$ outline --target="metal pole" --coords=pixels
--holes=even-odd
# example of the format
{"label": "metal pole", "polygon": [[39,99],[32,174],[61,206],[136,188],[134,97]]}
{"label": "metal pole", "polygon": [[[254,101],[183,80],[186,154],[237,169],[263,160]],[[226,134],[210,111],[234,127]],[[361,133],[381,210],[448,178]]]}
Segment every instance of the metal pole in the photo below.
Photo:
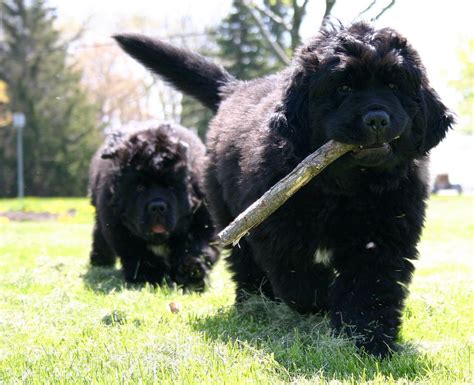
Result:
{"label": "metal pole", "polygon": [[24,176],[23,153],[23,126],[18,126],[17,129],[17,168],[18,198],[24,198]]}
{"label": "metal pole", "polygon": [[17,180],[18,194],[18,198],[24,198],[24,175],[23,152],[23,128],[25,124],[26,120],[24,114],[20,112],[12,113],[13,126],[17,129]]}

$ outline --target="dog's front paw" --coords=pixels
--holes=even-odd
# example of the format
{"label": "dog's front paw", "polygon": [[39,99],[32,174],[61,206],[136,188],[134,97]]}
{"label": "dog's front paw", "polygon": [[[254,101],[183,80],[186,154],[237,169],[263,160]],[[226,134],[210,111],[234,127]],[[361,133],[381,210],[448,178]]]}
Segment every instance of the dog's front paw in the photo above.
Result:
{"label": "dog's front paw", "polygon": [[206,259],[202,256],[186,256],[181,262],[178,268],[177,266],[175,279],[177,284],[189,289],[196,291],[203,291],[205,287],[205,280],[208,274],[209,268],[206,263]]}

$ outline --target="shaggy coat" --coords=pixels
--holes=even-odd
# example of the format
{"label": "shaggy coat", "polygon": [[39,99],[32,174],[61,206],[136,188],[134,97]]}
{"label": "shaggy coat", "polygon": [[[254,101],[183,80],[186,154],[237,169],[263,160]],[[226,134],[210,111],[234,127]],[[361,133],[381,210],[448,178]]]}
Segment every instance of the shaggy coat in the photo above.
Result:
{"label": "shaggy coat", "polygon": [[237,288],[237,301],[243,300],[250,293],[262,292],[269,297],[280,299],[299,312],[329,311],[333,327],[356,337],[358,346],[375,355],[385,356],[394,349],[408,287],[414,270],[412,261],[417,258],[417,246],[423,226],[428,189],[426,172],[428,151],[441,142],[454,119],[430,85],[417,53],[400,34],[389,28],[377,30],[362,22],[346,27],[329,27],[296,51],[291,65],[277,74],[247,82],[237,81],[222,69],[196,54],[139,35],[120,35],[115,38],[125,51],[178,88],[194,96],[216,112],[208,134],[209,161],[206,172],[206,194],[218,229],[222,229],[307,156],[330,139],[358,145],[358,149],[336,160],[233,248],[228,260]]}
{"label": "shaggy coat", "polygon": [[147,282],[159,285],[166,277],[182,286],[197,290],[203,290],[208,273],[218,256],[216,247],[212,245],[215,230],[205,203],[201,185],[205,153],[204,146],[198,137],[185,128],[178,125],[161,124],[144,130],[136,130],[132,133],[118,132],[111,135],[93,158],[90,170],[90,192],[92,204],[96,207],[96,217],[90,261],[92,265],[114,265],[117,254],[120,258],[125,279],[130,282]]}

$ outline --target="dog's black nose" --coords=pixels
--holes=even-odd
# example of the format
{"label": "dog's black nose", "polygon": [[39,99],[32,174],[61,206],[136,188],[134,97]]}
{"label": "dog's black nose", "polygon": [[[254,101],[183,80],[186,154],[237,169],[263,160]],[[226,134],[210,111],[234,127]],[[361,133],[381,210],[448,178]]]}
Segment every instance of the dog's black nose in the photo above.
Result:
{"label": "dog's black nose", "polygon": [[364,115],[362,119],[365,127],[375,132],[380,133],[389,126],[390,122],[390,118],[387,112],[383,110],[371,110]]}
{"label": "dog's black nose", "polygon": [[163,215],[167,212],[168,206],[166,202],[162,200],[155,200],[151,202],[150,202],[147,207],[148,212],[152,215]]}

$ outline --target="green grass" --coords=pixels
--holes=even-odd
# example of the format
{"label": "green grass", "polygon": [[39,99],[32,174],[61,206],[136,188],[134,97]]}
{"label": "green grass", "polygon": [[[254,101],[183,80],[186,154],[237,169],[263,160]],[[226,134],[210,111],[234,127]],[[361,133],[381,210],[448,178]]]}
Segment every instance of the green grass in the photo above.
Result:
{"label": "green grass", "polygon": [[[431,199],[427,225],[420,248],[421,256],[404,315],[402,338],[403,350],[390,360],[381,361],[357,355],[349,340],[331,337],[327,319],[316,316],[306,317],[293,313],[284,306],[257,299],[250,302],[238,313],[233,307],[233,286],[223,264],[219,264],[213,275],[211,290],[202,295],[184,295],[177,290],[127,286],[123,283],[119,270],[87,267],[93,211],[85,199],[33,199],[0,201],[0,212],[11,210],[47,211],[59,214],[58,221],[38,222],[11,222],[0,218],[0,384],[68,384],[72,383],[97,384],[268,384],[291,383],[300,384],[335,383],[424,383],[428,384],[473,383],[472,369],[474,311],[473,307],[474,197],[460,197],[440,197]],[[181,302],[182,310],[175,315],[167,307],[171,301]],[[66,215],[69,209],[77,209],[74,216]]]}

